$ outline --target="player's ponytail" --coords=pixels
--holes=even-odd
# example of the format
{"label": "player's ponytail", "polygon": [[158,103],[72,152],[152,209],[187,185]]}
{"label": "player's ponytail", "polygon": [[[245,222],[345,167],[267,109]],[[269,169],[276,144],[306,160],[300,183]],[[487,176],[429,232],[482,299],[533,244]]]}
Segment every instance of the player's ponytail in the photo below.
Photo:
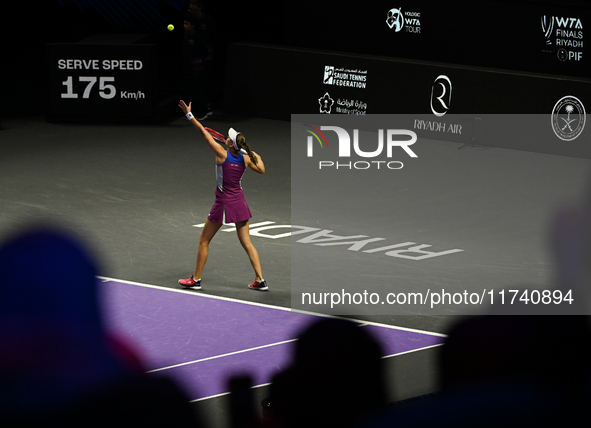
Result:
{"label": "player's ponytail", "polygon": [[243,134],[238,134],[236,138],[236,143],[238,147],[244,149],[247,153],[247,154],[256,167],[260,170],[258,166],[258,161],[256,157],[247,143]]}

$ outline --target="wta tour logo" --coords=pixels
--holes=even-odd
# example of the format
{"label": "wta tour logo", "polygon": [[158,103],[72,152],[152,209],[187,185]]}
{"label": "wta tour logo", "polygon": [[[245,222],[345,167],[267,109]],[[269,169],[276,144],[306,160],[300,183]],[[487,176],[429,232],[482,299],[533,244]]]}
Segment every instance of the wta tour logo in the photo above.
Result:
{"label": "wta tour logo", "polygon": [[387,18],[386,22],[389,28],[397,32],[401,31],[404,25],[404,18],[400,9],[394,9],[389,10],[387,14]]}
{"label": "wta tour logo", "polygon": [[404,28],[406,33],[421,34],[421,22],[420,24],[421,13],[414,11],[407,11],[403,12],[401,8],[394,8],[387,11],[386,22],[387,26],[396,33],[400,32]]}
{"label": "wta tour logo", "polygon": [[571,141],[577,138],[582,133],[585,126],[586,118],[586,113],[582,102],[577,98],[573,96],[565,96],[556,103],[552,112],[551,120],[553,130],[557,137],[564,141]]}
{"label": "wta tour logo", "polygon": [[[332,131],[336,134],[338,141],[338,160],[319,160],[319,169],[331,168],[336,169],[355,169],[359,170],[374,169],[400,169],[404,166],[402,162],[391,160],[395,147],[400,147],[406,154],[412,158],[418,157],[409,146],[413,145],[417,140],[417,135],[414,131],[399,129],[378,129],[377,148],[371,152],[360,149],[359,129],[352,129],[352,139],[349,131],[337,126],[322,126],[318,128],[303,123],[303,129],[307,134],[307,157],[314,157],[314,147],[319,145],[321,149],[329,149],[328,140],[322,131]],[[365,160],[341,162],[352,158],[352,147],[355,155],[365,159],[370,158],[379,158],[385,150],[387,160]],[[323,151],[323,155],[329,153]]]}

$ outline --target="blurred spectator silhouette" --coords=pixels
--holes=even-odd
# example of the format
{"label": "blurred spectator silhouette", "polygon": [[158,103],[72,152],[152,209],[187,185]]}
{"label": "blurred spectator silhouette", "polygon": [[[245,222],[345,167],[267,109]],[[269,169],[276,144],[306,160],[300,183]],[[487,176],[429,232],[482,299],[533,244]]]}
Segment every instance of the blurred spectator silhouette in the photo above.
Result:
{"label": "blurred spectator silhouette", "polygon": [[62,426],[163,426],[186,427],[200,426],[186,395],[171,380],[145,375],[139,358],[129,346],[111,335],[105,330],[98,304],[97,266],[85,247],[63,230],[52,227],[44,226],[26,229],[6,240],[0,247],[0,426],[44,426],[47,422]]}
{"label": "blurred spectator silhouette", "polygon": [[295,347],[294,360],[291,367],[279,373],[273,378],[268,399],[264,403],[264,427],[352,427],[385,405],[387,400],[383,374],[382,349],[378,342],[364,329],[357,324],[348,320],[327,318],[314,323],[301,333]]}
{"label": "blurred spectator silhouette", "polygon": [[230,392],[229,399],[229,424],[230,428],[261,428],[262,422],[259,417],[256,410],[253,391],[252,392],[253,383],[253,379],[251,375],[247,373],[234,373],[230,378],[228,382],[228,388]]}
{"label": "blurred spectator silhouette", "polygon": [[585,375],[589,373],[589,365],[591,361],[591,337],[587,318],[583,316],[545,316],[541,315],[521,316],[505,316],[487,315],[464,320],[455,325],[450,332],[441,353],[440,367],[441,371],[441,384],[444,389],[458,388],[478,384],[497,383],[506,380],[521,380],[550,389],[557,399],[573,401],[581,397],[585,390]]}
{"label": "blurred spectator silhouette", "polygon": [[[440,363],[442,391],[482,391],[481,409],[486,411],[482,416],[510,426],[517,426],[519,420],[529,423],[536,421],[538,426],[553,426],[575,420],[574,416],[582,407],[591,357],[591,339],[587,316],[516,315],[488,315],[464,319],[452,328],[442,350]],[[487,402],[484,398],[494,392],[505,395],[504,406],[495,406],[493,402]]]}
{"label": "blurred spectator silhouette", "polygon": [[438,393],[422,400],[414,401],[407,405],[395,406],[376,416],[373,421],[364,426],[368,428],[391,427],[500,427],[504,428],[530,426],[543,427],[574,426],[582,414],[586,398],[585,391],[590,359],[587,317],[550,316],[537,316],[486,315],[463,318],[448,331],[448,337],[440,351],[439,366],[441,386]]}

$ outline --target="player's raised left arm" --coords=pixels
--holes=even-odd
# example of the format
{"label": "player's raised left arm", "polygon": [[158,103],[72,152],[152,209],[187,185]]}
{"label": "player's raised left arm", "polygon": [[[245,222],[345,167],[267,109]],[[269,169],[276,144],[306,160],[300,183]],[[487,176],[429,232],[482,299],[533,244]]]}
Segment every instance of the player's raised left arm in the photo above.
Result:
{"label": "player's raised left arm", "polygon": [[251,152],[253,156],[256,160],[256,164],[251,160],[249,156],[245,156],[246,159],[247,157],[247,166],[257,173],[264,174],[266,170],[265,171],[265,166],[263,160],[256,152],[252,151]]}

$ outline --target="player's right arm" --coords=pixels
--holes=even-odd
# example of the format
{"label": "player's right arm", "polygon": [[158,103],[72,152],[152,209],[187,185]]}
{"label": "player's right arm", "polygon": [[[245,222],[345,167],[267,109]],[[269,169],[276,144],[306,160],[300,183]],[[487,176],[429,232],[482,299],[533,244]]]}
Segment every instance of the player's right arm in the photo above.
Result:
{"label": "player's right arm", "polygon": [[[214,153],[216,157],[216,161],[218,164],[223,162],[226,158],[226,152],[222,146],[216,142],[199,121],[193,117],[191,120],[191,122],[196,129],[201,132],[207,143]],[[191,112],[191,101],[188,105],[181,99],[178,106],[184,111],[185,115]]]}

